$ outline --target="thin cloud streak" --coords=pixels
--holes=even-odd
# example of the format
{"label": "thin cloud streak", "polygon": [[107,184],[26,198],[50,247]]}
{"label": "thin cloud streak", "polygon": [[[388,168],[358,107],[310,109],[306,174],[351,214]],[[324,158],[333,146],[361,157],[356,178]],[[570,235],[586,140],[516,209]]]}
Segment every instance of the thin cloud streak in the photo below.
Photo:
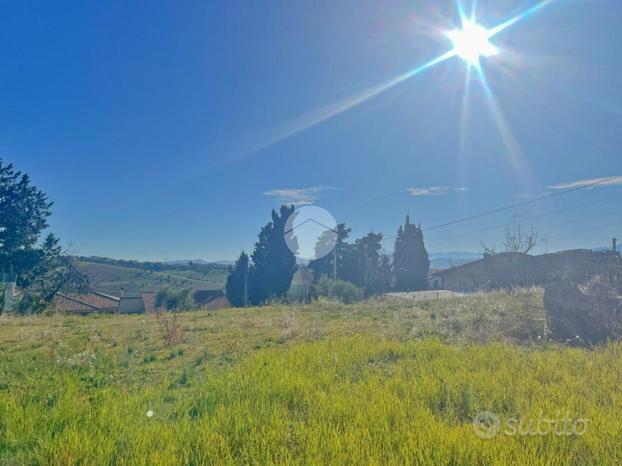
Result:
{"label": "thin cloud streak", "polygon": [[314,186],[316,187],[304,188],[299,188],[277,189],[267,191],[262,193],[263,196],[271,197],[284,204],[289,204],[298,206],[314,204],[321,193],[326,191],[337,190],[338,188],[327,186]]}
{"label": "thin cloud streak", "polygon": [[611,177],[607,177],[588,179],[582,179],[570,182],[556,184],[547,187],[547,189],[554,190],[561,190],[577,188],[584,187],[589,187],[593,185],[601,186],[615,186],[622,185],[622,176],[615,176]]}
{"label": "thin cloud streak", "polygon": [[412,187],[407,189],[407,192],[412,196],[420,197],[429,196],[442,196],[447,195],[452,192],[463,193],[469,191],[469,187],[459,187],[437,186],[431,186],[429,187]]}

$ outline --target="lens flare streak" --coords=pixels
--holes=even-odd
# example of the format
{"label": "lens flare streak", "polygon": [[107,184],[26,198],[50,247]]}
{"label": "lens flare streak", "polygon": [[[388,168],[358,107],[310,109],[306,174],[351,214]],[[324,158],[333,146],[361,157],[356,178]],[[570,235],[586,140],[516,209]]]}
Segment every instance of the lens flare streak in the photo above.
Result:
{"label": "lens flare streak", "polygon": [[516,138],[513,133],[509,124],[493,92],[489,85],[485,75],[481,69],[478,69],[478,76],[481,83],[493,116],[494,121],[502,141],[507,151],[511,165],[521,184],[524,191],[529,192],[531,188],[531,183],[532,175],[531,168]]}
{"label": "lens flare streak", "polygon": [[455,51],[450,51],[442,55],[385,83],[375,86],[364,91],[359,94],[336,105],[328,107],[302,121],[297,125],[289,129],[277,139],[264,145],[263,148],[291,137],[305,130],[318,125],[365,102],[410,79],[432,67],[455,56]]}
{"label": "lens flare streak", "polygon": [[518,22],[537,12],[552,3],[555,0],[546,0],[532,7],[520,14],[497,26],[489,30],[490,36],[491,38],[495,36],[513,25]]}
{"label": "lens flare streak", "polygon": [[[244,149],[238,151],[231,159],[235,160],[270,147],[329,120],[364,103],[396,86],[453,57],[460,56],[467,61],[469,67],[476,68],[483,84],[487,87],[486,94],[495,101],[490,89],[485,82],[482,70],[479,61],[479,56],[490,56],[497,53],[497,48],[489,42],[490,39],[513,25],[552,3],[555,0],[546,0],[541,2],[518,15],[491,29],[486,29],[475,22],[475,0],[469,19],[466,14],[459,0],[455,0],[462,23],[463,29],[447,33],[454,42],[454,48],[432,60],[382,84],[370,88],[356,95],[337,103],[323,107],[298,118],[293,122],[280,127],[280,131],[271,136],[267,135]],[[504,140],[510,143],[514,138],[509,136],[509,126],[501,118],[501,113],[497,106],[492,107],[497,109],[495,117]]]}

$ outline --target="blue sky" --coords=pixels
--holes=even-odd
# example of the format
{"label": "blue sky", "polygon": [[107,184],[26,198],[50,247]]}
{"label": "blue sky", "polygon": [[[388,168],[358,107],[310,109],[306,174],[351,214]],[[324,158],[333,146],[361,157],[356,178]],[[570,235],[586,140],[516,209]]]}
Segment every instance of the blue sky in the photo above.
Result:
{"label": "blue sky", "polygon": [[[318,123],[324,117],[371,90],[446,52],[452,46],[442,32],[458,27],[459,20],[453,0],[371,1],[303,1],[59,2],[25,1],[0,3],[0,156],[28,172],[55,202],[52,228],[79,254],[155,260],[167,258],[230,259],[251,248],[258,230],[281,200],[318,204],[352,227],[356,237],[373,229],[391,238],[407,211],[425,228],[572,187],[584,180],[622,175],[622,89],[619,85],[622,11],[619,0],[557,0],[493,38],[501,53],[483,60],[482,68],[496,101],[496,112],[478,79],[473,80],[463,112],[466,64],[456,56],[350,109]],[[429,251],[481,250],[480,242],[500,242],[504,228],[489,229],[514,220],[537,229],[549,250],[609,245],[611,236],[622,237],[622,180],[601,185],[426,233]],[[477,21],[490,28],[528,9],[538,2],[479,0]]]}

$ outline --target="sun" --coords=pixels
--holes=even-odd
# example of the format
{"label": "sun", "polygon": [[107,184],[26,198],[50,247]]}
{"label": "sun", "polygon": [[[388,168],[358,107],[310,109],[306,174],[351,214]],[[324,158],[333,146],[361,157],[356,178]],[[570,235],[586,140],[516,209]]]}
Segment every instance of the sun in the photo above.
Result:
{"label": "sun", "polygon": [[454,54],[460,57],[472,66],[479,66],[480,62],[480,57],[488,57],[498,54],[498,48],[490,42],[493,33],[475,22],[474,20],[464,19],[462,24],[462,28],[446,32],[447,37],[451,40],[454,46]]}

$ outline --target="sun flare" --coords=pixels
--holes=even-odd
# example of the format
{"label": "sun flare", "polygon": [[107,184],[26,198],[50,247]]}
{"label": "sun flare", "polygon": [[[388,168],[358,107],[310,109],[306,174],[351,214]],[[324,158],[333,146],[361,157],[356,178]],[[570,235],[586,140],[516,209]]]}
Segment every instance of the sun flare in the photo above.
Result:
{"label": "sun flare", "polygon": [[446,32],[447,37],[451,40],[454,46],[454,54],[460,57],[471,65],[478,66],[480,62],[480,57],[488,57],[498,54],[498,48],[489,41],[493,34],[488,30],[474,21],[475,20],[463,20],[462,28]]}

